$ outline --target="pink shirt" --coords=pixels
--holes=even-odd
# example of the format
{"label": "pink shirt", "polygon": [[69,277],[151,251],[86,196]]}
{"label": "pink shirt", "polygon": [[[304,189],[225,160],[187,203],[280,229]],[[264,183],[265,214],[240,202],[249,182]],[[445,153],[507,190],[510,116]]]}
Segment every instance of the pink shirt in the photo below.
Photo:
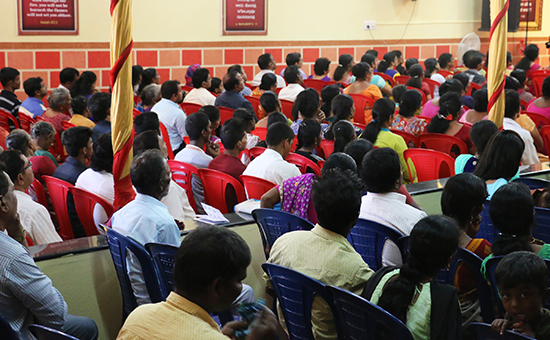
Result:
{"label": "pink shirt", "polygon": [[550,119],[550,107],[544,108],[537,107],[532,103],[528,106],[527,110],[528,112],[532,112],[540,114]]}
{"label": "pink shirt", "polygon": [[432,118],[437,115],[439,111],[439,107],[434,105],[431,99],[424,104],[421,114],[423,116]]}

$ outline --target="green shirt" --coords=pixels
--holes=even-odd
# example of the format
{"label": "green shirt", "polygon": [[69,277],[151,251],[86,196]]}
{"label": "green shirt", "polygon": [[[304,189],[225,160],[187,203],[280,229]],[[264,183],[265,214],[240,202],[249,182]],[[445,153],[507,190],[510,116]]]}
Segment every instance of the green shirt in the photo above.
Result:
{"label": "green shirt", "polygon": [[34,154],[36,156],[45,156],[49,158],[53,162],[56,167],[60,166],[59,165],[56,159],[49,151],[41,150],[36,150]]}

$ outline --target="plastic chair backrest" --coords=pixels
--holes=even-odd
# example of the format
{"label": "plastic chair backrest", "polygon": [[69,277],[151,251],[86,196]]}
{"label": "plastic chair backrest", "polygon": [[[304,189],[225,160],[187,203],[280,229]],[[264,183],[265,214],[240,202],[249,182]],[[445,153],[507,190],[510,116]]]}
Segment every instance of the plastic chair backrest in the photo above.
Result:
{"label": "plastic chair backrest", "polygon": [[545,116],[541,114],[532,112],[525,111],[521,113],[524,114],[526,114],[536,125],[538,127],[549,125],[550,125],[550,119]]}
{"label": "plastic chair backrest", "polygon": [[263,153],[266,149],[267,148],[259,147],[254,147],[249,150],[249,155],[252,159],[257,157]]}
{"label": "plastic chair backrest", "polygon": [[46,194],[44,188],[42,184],[39,180],[35,178],[32,183],[27,190],[27,193],[29,193],[29,189],[31,189],[31,186],[36,196],[37,202],[39,203],[48,209],[48,206]]}
{"label": "plastic chair backrest", "polygon": [[5,340],[19,340],[19,337],[11,327],[9,323],[5,320],[3,316],[0,315],[0,335],[1,333],[4,338],[5,336]]}
{"label": "plastic chair backrest", "polygon": [[388,82],[391,87],[393,87],[395,86],[395,82],[393,78],[390,76],[384,73],[376,72],[374,72],[375,75],[379,75],[381,77],[387,82]]}
{"label": "plastic chair backrest", "polygon": [[68,213],[67,204],[67,195],[72,184],[50,176],[44,175],[41,177],[46,184],[48,191],[59,225],[59,236],[64,240],[74,239],[74,235]]}
{"label": "plastic chair backrest", "polygon": [[448,269],[441,270],[439,277],[444,282],[450,285],[454,285],[457,272],[461,263],[470,269],[476,284],[477,294],[480,304],[482,317],[484,322],[491,322],[495,319],[495,315],[491,295],[491,288],[481,273],[481,265],[483,260],[480,257],[466,249],[459,247]]}
{"label": "plastic chair backrest", "polygon": [[256,115],[256,117],[259,117],[259,111],[260,105],[261,107],[260,101],[258,98],[250,96],[245,96],[245,100],[246,98],[251,104],[254,111]]}
{"label": "plastic chair backrest", "polygon": [[232,118],[233,116],[234,109],[229,108],[227,107],[223,107],[219,106],[218,108],[220,111],[220,126],[224,126],[223,125],[227,120]]}
{"label": "plastic chair backrest", "polygon": [[159,122],[159,125],[161,132],[162,137],[166,145],[169,159],[172,160],[174,159],[174,155],[171,144],[169,136],[167,130],[165,126],[162,122]]}
{"label": "plastic chair backrest", "polygon": [[[466,143],[457,137],[443,134],[431,133],[426,133],[418,136],[419,147],[433,150],[442,152],[447,154],[456,158],[460,154],[468,154],[468,149]],[[458,148],[459,154],[454,153]]]}
{"label": "plastic chair backrest", "polygon": [[396,83],[401,85],[405,85],[406,83],[410,78],[410,76],[405,75],[395,76],[395,81]]}
{"label": "plastic chair backrest", "polygon": [[236,194],[238,203],[242,202],[246,200],[246,196],[243,185],[231,175],[218,171],[210,169],[198,169],[198,171],[203,187],[205,203],[218,209],[224,214],[233,212],[233,210],[229,211],[227,207],[226,192],[228,186],[232,186]]}
{"label": "plastic chair backrest", "polygon": [[441,70],[437,72],[442,75],[442,76],[446,78],[447,76],[452,75],[453,75],[453,73],[445,70]]}
{"label": "plastic chair backrest", "polygon": [[66,130],[73,127],[75,127],[77,126],[73,124],[68,121],[62,121],[62,124],[63,130]]}
{"label": "plastic chair backrest", "polygon": [[470,82],[470,85],[466,95],[471,96],[477,90],[481,89],[481,85],[476,84],[478,83]]}
{"label": "plastic chair backrest", "polygon": [[62,162],[64,162],[66,158],[64,147],[62,143],[60,134],[56,132],[55,135],[55,141],[52,145],[49,150],[52,155],[56,158],[60,157]]}
{"label": "plastic chair backrest", "polygon": [[142,113],[142,112],[138,110],[135,107],[133,110],[133,120],[136,120],[134,119]]}
{"label": "plastic chair backrest", "polygon": [[[99,235],[98,229],[94,221],[94,209],[97,203],[103,208],[108,218],[112,216],[114,212],[114,207],[104,199],[97,195],[81,188],[69,187],[69,190],[73,196],[77,213],[83,227],[88,237],[90,236]],[[107,221],[99,221],[103,223]]]}
{"label": "plastic chair backrest", "polygon": [[188,102],[182,102],[180,105],[182,109],[185,113],[187,115],[189,115],[198,111],[202,106],[199,104]]}
{"label": "plastic chair backrest", "polygon": [[504,331],[503,336],[493,330],[490,323],[483,323],[473,322],[468,325],[469,332],[471,332],[475,340],[536,340],[534,339],[509,330]]}
{"label": "plastic chair backrest", "polygon": [[329,85],[329,82],[318,79],[306,79],[305,78],[304,83],[308,88],[312,88],[316,90],[319,94],[325,86]]}
{"label": "plastic chair backrest", "polygon": [[263,127],[256,127],[252,132],[252,134],[257,136],[261,139],[259,140],[265,141],[266,139],[267,132],[267,128]]}
{"label": "plastic chair backrest", "polygon": [[159,280],[160,274],[158,273],[151,257],[143,247],[129,238],[115,231],[111,228],[106,228],[107,232],[107,239],[109,248],[113,261],[120,287],[123,301],[123,316],[124,320],[137,306],[137,303],[128,274],[127,259],[128,249],[132,252],[137,260],[138,260],[142,270],[142,274],[152,303],[156,303],[162,301],[162,297]]}
{"label": "plastic chair backrest", "polygon": [[490,201],[488,200],[484,203],[484,208],[480,214],[482,218],[480,223],[480,227],[476,236],[478,238],[482,238],[486,240],[490,243],[493,243],[497,236],[498,230],[493,226],[492,221],[490,217],[489,210]]}
{"label": "plastic chair backrest", "polygon": [[550,71],[548,70],[539,70],[531,73],[531,77],[535,91],[535,96],[539,98],[542,94],[542,86],[543,82],[546,77],[550,76]]}
{"label": "plastic chair backrest", "polygon": [[531,230],[532,236],[547,243],[550,243],[550,209],[535,207],[535,222],[536,226]]}
{"label": "plastic chair backrest", "polygon": [[426,122],[428,125],[431,121],[431,117],[429,117],[420,115],[415,117],[419,118],[417,119],[422,119],[426,121]]}
{"label": "plastic chair backrest", "polygon": [[175,257],[178,250],[178,247],[169,244],[153,243],[148,243],[144,246],[151,256],[156,267],[159,273],[160,289],[162,295],[162,299],[165,300],[173,289],[174,285],[173,274],[175,263]]}
{"label": "plastic chair backrest", "polygon": [[550,149],[550,125],[548,126],[542,126],[541,131],[540,129],[540,134],[542,138],[544,143],[545,149],[546,149],[548,153]]}
{"label": "plastic chair backrest", "polygon": [[190,204],[197,214],[196,204],[192,190],[192,183],[191,179],[193,174],[199,177],[198,169],[191,165],[186,163],[173,160],[169,160],[168,163],[172,173],[172,179],[185,190]]}
{"label": "plastic chair backrest", "polygon": [[33,324],[28,326],[29,331],[35,336],[37,340],[78,340],[77,338],[54,329],[37,324]]}
{"label": "plastic chair backrest", "polygon": [[434,95],[435,88],[440,86],[440,83],[431,79],[427,78],[425,78],[421,81],[424,83],[428,84],[430,88],[430,93],[433,99]]}
{"label": "plastic chair backrest", "polygon": [[278,210],[268,209],[255,209],[252,213],[253,218],[258,225],[264,248],[266,257],[267,260],[269,256],[269,251],[276,239],[285,233],[297,230],[311,230],[314,226],[312,223],[300,217],[290,213]]}
{"label": "plastic chair backrest", "polygon": [[366,125],[367,123],[365,119],[365,109],[367,106],[371,108],[372,108],[374,104],[374,100],[368,97],[361,94],[349,94],[352,98],[354,102],[355,112],[354,119],[353,117],[354,122],[355,122]]}
{"label": "plastic chair backrest", "polygon": [[282,113],[289,119],[293,120],[292,115],[292,110],[294,103],[294,102],[288,100],[282,99],[280,99],[281,104],[282,108]]}
{"label": "plastic chair backrest", "polygon": [[262,195],[264,194],[272,188],[276,186],[276,184],[261,178],[245,175],[241,175],[240,178],[243,183],[246,190],[247,195],[249,199],[256,199],[260,200]]}
{"label": "plastic chair backrest", "polygon": [[332,140],[327,140],[323,139],[321,142],[321,147],[323,151],[325,157],[323,158],[327,159],[334,151],[334,141]]}
{"label": "plastic chair backrest", "polygon": [[398,239],[404,235],[394,229],[373,221],[359,218],[356,224],[350,231],[347,238],[350,243],[361,256],[371,269],[375,271],[382,268],[382,253],[386,240],[390,240],[397,245]]}
{"label": "plastic chair backrest", "polygon": [[25,130],[26,132],[30,134],[30,132],[32,125],[36,123],[36,120],[32,118],[25,114],[20,113],[19,116],[20,123],[21,129]]}
{"label": "plastic chair backrest", "polygon": [[2,108],[0,108],[0,127],[4,128],[5,130],[9,131],[11,130],[9,126],[9,122],[10,120],[17,130],[18,129],[20,128],[19,124],[17,120],[11,113],[6,110]]}
{"label": "plastic chair backrest", "polygon": [[419,146],[420,145],[418,139],[418,137],[410,133],[400,130],[398,130],[390,129],[391,132],[400,136],[403,138],[409,148],[415,148]]}
{"label": "plastic chair backrest", "polygon": [[193,86],[181,85],[181,89],[185,91],[189,92],[195,88]]}
{"label": "plastic chair backrest", "polygon": [[265,263],[261,266],[269,276],[282,310],[290,339],[302,340],[314,340],[311,321],[311,313],[313,301],[315,296],[321,296],[329,305],[333,304],[324,284],[312,278],[291,269],[274,264],[269,263]]}
{"label": "plastic chair backrest", "polygon": [[327,286],[326,289],[332,297],[333,306],[333,311],[337,332],[340,339],[365,339],[367,340],[386,339],[413,340],[412,334],[404,323],[392,315],[376,305],[361,297],[350,292],[334,286]]}
{"label": "plastic chair backrest", "polygon": [[424,105],[427,101],[427,97],[425,93],[422,90],[415,87],[407,86],[407,89],[410,90],[415,90],[419,92],[422,96],[422,105]]}
{"label": "plastic chair backrest", "polygon": [[[420,182],[455,176],[454,159],[450,156],[442,152],[426,149],[409,149],[404,151],[404,157],[407,162],[407,166],[409,167],[408,160],[411,159],[415,167],[418,180]],[[413,179],[411,172],[410,167],[409,170],[409,174]]]}
{"label": "plastic chair backrest", "polygon": [[303,156],[295,153],[290,152],[286,159],[286,161],[289,163],[296,165],[299,169],[302,174],[308,173],[307,172],[308,168],[312,169],[317,176],[320,176],[320,169],[317,164],[306,157]]}
{"label": "plastic chair backrest", "polygon": [[538,189],[542,189],[550,187],[550,181],[542,179],[537,178],[525,177],[516,178],[513,182],[519,182],[524,184],[528,186],[530,190]]}

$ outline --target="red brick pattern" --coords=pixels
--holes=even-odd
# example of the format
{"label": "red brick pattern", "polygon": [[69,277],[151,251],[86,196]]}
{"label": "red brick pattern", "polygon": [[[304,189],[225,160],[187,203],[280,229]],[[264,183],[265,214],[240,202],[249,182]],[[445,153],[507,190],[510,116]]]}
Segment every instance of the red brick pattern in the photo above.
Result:
{"label": "red brick pattern", "polygon": [[318,57],[319,59],[320,53],[320,52],[319,48],[304,48],[303,51],[302,57],[304,62],[313,62],[313,64]]}
{"label": "red brick pattern", "polygon": [[238,50],[229,49],[224,51],[224,62],[226,65],[237,64],[242,64],[244,60],[244,52],[242,49]]}
{"label": "red brick pattern", "polygon": [[200,50],[183,50],[182,53],[182,65],[190,65],[198,63],[198,64],[202,64],[202,51]]}
{"label": "red brick pattern", "polygon": [[158,51],[155,50],[151,51],[147,50],[149,51],[137,51],[136,54],[136,61],[137,63],[145,68],[150,67],[157,67],[158,65]]}
{"label": "red brick pattern", "polygon": [[110,53],[107,49],[107,51],[89,51],[88,54],[88,68],[110,68]]}
{"label": "red brick pattern", "polygon": [[58,52],[39,52],[37,51],[35,55],[36,59],[36,68],[39,69],[56,69],[60,68],[60,53]]}
{"label": "red brick pattern", "polygon": [[[282,49],[278,48],[266,48],[264,53],[271,53],[274,58],[276,63],[278,64],[282,64],[284,63],[286,65],[285,61],[286,55],[284,57]],[[259,55],[256,56],[256,57],[257,58]]]}

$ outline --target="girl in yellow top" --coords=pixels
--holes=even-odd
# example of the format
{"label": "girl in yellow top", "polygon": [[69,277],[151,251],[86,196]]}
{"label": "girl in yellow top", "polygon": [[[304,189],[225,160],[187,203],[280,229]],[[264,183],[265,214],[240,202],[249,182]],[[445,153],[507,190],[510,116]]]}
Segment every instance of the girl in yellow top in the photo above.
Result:
{"label": "girl in yellow top", "polygon": [[[379,87],[376,85],[370,83],[373,76],[373,72],[371,68],[366,62],[361,62],[353,66],[352,71],[353,75],[356,77],[356,81],[345,89],[344,92],[346,94],[360,94],[372,99],[375,101],[383,97]],[[368,103],[364,109],[365,113],[365,121],[367,124],[371,122],[372,118],[372,109]],[[363,108],[356,108],[356,110],[360,110]]]}
{"label": "girl in yellow top", "polygon": [[73,117],[68,121],[76,126],[83,126],[88,127],[92,130],[95,126],[95,123],[90,120],[91,114],[87,107],[88,100],[83,96],[79,95],[72,99],[71,103],[71,107],[73,111]]}
{"label": "girl in yellow top", "polygon": [[407,145],[402,137],[391,132],[389,130],[393,123],[395,108],[394,102],[387,98],[383,98],[376,101],[372,109],[372,121],[368,124],[361,137],[370,141],[374,144],[375,147],[387,147],[391,148],[397,152],[399,156],[403,175],[404,184],[417,182],[416,171],[413,163],[409,160],[410,173],[403,155],[404,151],[408,149]]}

